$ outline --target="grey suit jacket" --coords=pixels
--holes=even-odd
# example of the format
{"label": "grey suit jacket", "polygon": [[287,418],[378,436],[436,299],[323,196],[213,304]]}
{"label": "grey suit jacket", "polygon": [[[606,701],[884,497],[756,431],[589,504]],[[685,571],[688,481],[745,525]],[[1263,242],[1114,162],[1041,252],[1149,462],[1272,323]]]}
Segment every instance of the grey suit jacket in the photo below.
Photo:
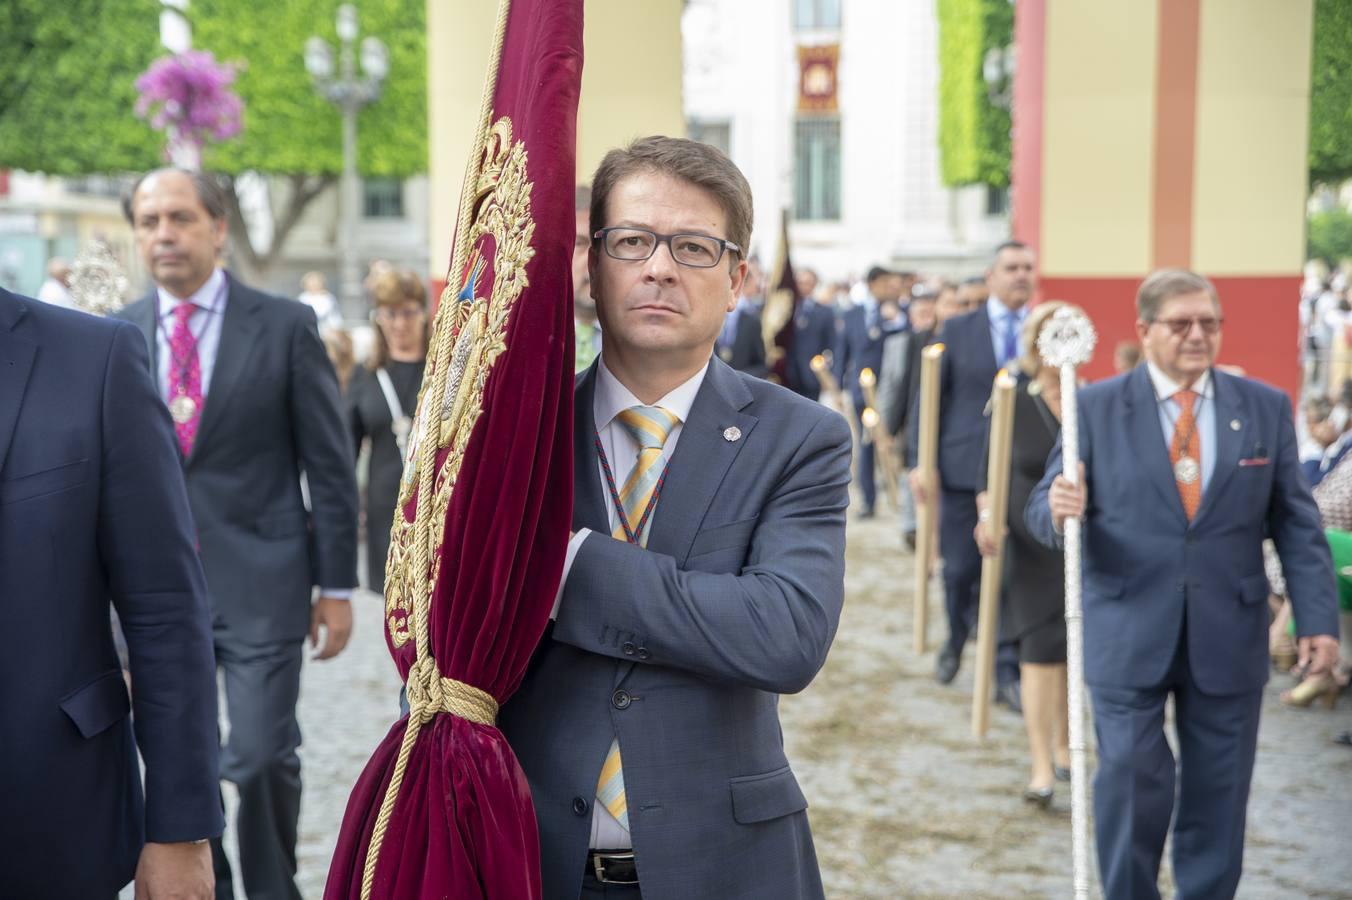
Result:
{"label": "grey suit jacket", "polygon": [[[607,501],[597,468],[592,410],[596,366],[579,376],[575,397],[575,528],[591,527],[570,571],[557,621],[546,636],[519,691],[503,708],[499,721],[529,778],[539,823],[546,899],[579,897],[599,772],[613,735],[620,739],[633,842],[644,900],[820,898],[823,894],[802,793],[785,757],[777,710],[778,694],[802,691],[823,666],[842,608],[850,432],[842,417],[781,387],[735,372],[716,358],[711,363],[671,460],[646,549],[609,538]],[[740,429],[739,440],[724,439],[729,427]]]}
{"label": "grey suit jacket", "polygon": [[[314,313],[305,305],[250,289],[227,274],[229,289],[216,360],[193,450],[182,462],[218,634],[253,644],[283,640],[301,640],[308,631],[312,585],[338,589],[356,586],[357,499],[353,452],[336,378],[317,331]],[[154,292],[118,313],[141,329],[149,345],[152,372],[156,371],[156,297]],[[302,471],[308,483],[311,511],[307,511],[299,485]]]}

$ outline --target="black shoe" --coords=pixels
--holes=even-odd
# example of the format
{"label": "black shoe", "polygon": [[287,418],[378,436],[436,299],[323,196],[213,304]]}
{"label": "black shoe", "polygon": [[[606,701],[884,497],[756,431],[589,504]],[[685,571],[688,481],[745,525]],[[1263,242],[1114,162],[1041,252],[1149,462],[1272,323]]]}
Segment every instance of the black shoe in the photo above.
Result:
{"label": "black shoe", "polygon": [[1071,771],[1069,767],[1063,767],[1054,765],[1054,775],[1056,780],[1060,782],[1069,782],[1071,779]]}
{"label": "black shoe", "polygon": [[1345,731],[1340,733],[1333,738],[1334,743],[1336,743],[1348,746],[1352,746],[1352,731]]}
{"label": "black shoe", "polygon": [[1019,714],[1023,711],[1022,707],[1020,687],[1016,681],[997,686],[995,697],[995,703],[1006,706],[1012,711]]}
{"label": "black shoe", "polygon": [[960,657],[948,649],[943,649],[937,658],[935,670],[935,680],[941,684],[949,684],[955,679],[960,667]]}
{"label": "black shoe", "polygon": [[1036,805],[1045,810],[1050,808],[1052,804],[1054,795],[1054,791],[1052,787],[1037,789],[1029,787],[1024,790],[1023,795],[1024,801],[1030,804]]}
{"label": "black shoe", "polygon": [[917,541],[917,535],[915,530],[909,530],[904,535],[904,542],[908,549],[912,552],[916,551]]}
{"label": "black shoe", "polygon": [[875,516],[875,510],[871,507],[865,507],[858,512],[857,518],[862,520],[873,519]]}

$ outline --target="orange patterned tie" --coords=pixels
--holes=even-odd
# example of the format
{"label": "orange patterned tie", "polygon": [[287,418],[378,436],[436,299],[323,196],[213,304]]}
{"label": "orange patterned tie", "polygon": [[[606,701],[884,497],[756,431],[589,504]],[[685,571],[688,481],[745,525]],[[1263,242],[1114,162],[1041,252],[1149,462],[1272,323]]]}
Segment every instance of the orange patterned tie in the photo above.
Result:
{"label": "orange patterned tie", "polygon": [[1173,395],[1180,408],[1180,414],[1176,421],[1170,447],[1170,457],[1174,470],[1176,483],[1187,518],[1191,522],[1196,515],[1201,499],[1200,438],[1197,431],[1194,409],[1197,393],[1190,390],[1182,390]]}

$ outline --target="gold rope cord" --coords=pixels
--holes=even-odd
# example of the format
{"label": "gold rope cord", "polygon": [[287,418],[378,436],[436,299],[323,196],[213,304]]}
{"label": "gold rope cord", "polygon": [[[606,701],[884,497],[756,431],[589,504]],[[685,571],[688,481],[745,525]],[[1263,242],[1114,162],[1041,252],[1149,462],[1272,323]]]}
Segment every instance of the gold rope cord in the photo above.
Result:
{"label": "gold rope cord", "polygon": [[[441,419],[440,404],[426,406],[445,395],[450,358],[456,344],[452,320],[462,304],[446,301],[455,297],[444,292],[438,310],[431,384],[423,383],[418,405],[423,435],[418,451],[418,499],[415,516],[413,572],[421,576],[406,585],[413,598],[415,661],[407,681],[411,709],[394,769],[375,824],[365,862],[361,888],[361,900],[370,900],[376,866],[413,746],[423,723],[440,711],[452,712],[469,720],[494,722],[497,707],[491,696],[466,684],[438,677],[430,646],[429,622],[431,595],[435,583],[432,567],[435,522],[430,514],[438,505],[432,502],[436,487],[436,459],[442,440],[431,438]],[[479,118],[462,188],[455,246],[447,286],[449,292],[464,271],[471,244],[470,226],[478,187],[479,164],[488,137],[492,107],[511,0],[500,0]],[[394,516],[404,516],[402,505]]]}

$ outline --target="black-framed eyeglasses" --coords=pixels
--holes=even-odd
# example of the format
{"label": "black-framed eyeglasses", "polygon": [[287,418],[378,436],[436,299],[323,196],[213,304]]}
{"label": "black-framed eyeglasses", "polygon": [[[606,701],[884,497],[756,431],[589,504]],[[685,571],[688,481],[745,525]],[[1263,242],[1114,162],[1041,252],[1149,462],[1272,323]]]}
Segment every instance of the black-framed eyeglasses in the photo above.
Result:
{"label": "black-framed eyeglasses", "polygon": [[1198,325],[1206,336],[1213,336],[1219,332],[1224,318],[1207,316],[1208,317],[1199,317],[1168,319],[1156,319],[1152,321],[1168,328],[1174,336],[1185,336],[1190,333],[1194,324]]}
{"label": "black-framed eyeglasses", "polygon": [[643,261],[650,258],[660,244],[666,243],[673,258],[678,263],[689,267],[708,268],[718,265],[726,249],[741,255],[742,249],[733,242],[703,234],[693,233],[659,234],[646,229],[618,226],[599,229],[592,237],[600,242],[608,256],[622,261]]}

